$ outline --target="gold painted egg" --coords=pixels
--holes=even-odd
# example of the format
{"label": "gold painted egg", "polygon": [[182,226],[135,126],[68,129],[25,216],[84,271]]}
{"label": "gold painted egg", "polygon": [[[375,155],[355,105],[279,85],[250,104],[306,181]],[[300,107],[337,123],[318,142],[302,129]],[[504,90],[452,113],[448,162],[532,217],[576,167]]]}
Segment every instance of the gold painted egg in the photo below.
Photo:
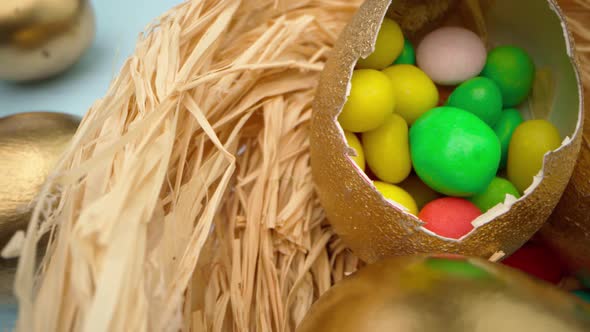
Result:
{"label": "gold painted egg", "polygon": [[457,257],[414,257],[389,258],[368,266],[338,283],[325,293],[312,306],[296,331],[301,332],[353,332],[385,331],[408,332],[464,332],[521,332],[525,331],[544,332],[581,332],[590,330],[590,306],[579,299],[547,283],[535,280],[515,270],[480,259]]}
{"label": "gold painted egg", "polygon": [[2,0],[0,4],[0,80],[19,81],[26,81],[44,79],[60,73],[74,64],[91,44],[95,34],[95,18],[90,2],[86,0]]}
{"label": "gold painted egg", "polygon": [[[444,1],[404,1],[368,0],[361,7],[339,38],[322,74],[313,107],[311,130],[311,159],[313,176],[320,200],[335,231],[354,252],[365,261],[372,262],[384,257],[422,253],[452,253],[488,258],[499,252],[509,255],[519,248],[543,226],[563,193],[572,173],[582,140],[581,126],[583,117],[581,86],[576,63],[573,57],[573,46],[563,15],[553,0]],[[409,38],[419,38],[439,25],[460,24],[477,32],[490,49],[499,45],[515,44],[527,50],[538,68],[553,75],[556,83],[545,103],[541,103],[549,112],[538,112],[534,103],[523,103],[520,107],[525,119],[534,119],[542,113],[558,130],[563,142],[559,148],[545,155],[542,169],[519,200],[506,200],[472,222],[475,229],[460,239],[444,238],[426,230],[422,221],[388,201],[376,190],[368,176],[353,164],[344,136],[337,119],[346,101],[352,72],[358,59],[370,54],[382,21],[386,15],[397,20]]]}
{"label": "gold painted egg", "polygon": [[50,172],[69,143],[79,124],[79,119],[73,116],[59,113],[39,112],[31,112],[0,118],[0,247],[4,246],[16,230],[25,228],[28,221],[33,207],[32,202],[36,196]]}

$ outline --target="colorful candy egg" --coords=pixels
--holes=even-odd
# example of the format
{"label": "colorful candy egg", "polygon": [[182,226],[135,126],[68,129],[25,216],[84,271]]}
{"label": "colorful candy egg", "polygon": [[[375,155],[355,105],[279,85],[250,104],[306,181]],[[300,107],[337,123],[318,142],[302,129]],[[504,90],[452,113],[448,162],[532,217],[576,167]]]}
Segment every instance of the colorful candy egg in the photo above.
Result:
{"label": "colorful candy egg", "polygon": [[465,81],[478,75],[485,65],[487,52],[483,41],[473,32],[464,28],[458,27],[442,27],[426,35],[419,45],[416,52],[416,60],[419,67],[430,76],[435,83],[443,85],[454,85]]}
{"label": "colorful candy egg", "polygon": [[373,173],[380,179],[386,182],[393,183],[398,183],[407,178],[412,169],[410,155],[408,140],[408,126],[403,118],[397,114],[392,114],[388,116],[383,125],[371,131],[362,133],[362,142],[366,161]]}
{"label": "colorful candy egg", "polygon": [[494,130],[500,142],[502,150],[502,155],[500,163],[500,169],[506,168],[506,164],[508,155],[508,150],[512,136],[517,127],[524,121],[522,116],[520,112],[516,109],[507,109],[502,112],[499,119],[494,127]]}
{"label": "colorful candy egg", "polygon": [[498,121],[502,113],[502,95],[497,85],[490,79],[483,77],[475,77],[461,84],[452,92],[447,101],[448,106],[456,107],[473,113],[485,122],[492,128]]}
{"label": "colorful candy egg", "polygon": [[504,107],[513,107],[518,105],[524,101],[530,93],[534,81],[535,71],[535,66],[533,61],[526,51],[521,48],[513,46],[501,46],[494,49],[489,53],[486,64],[481,75],[489,78],[496,82],[501,90]]}
{"label": "colorful candy egg", "polygon": [[483,213],[500,203],[503,203],[507,195],[511,195],[516,198],[520,198],[520,195],[518,191],[514,186],[514,185],[507,180],[499,177],[495,177],[491,182],[487,189],[484,191],[471,197],[469,200],[477,206],[481,211]]}
{"label": "colorful candy egg", "polygon": [[575,295],[579,298],[588,303],[590,303],[590,292],[586,290],[576,290],[572,292]]}
{"label": "colorful candy egg", "polygon": [[392,64],[401,53],[404,48],[404,39],[402,31],[398,24],[393,19],[385,18],[378,33],[374,51],[367,58],[358,60],[357,64],[357,68],[368,69],[374,69],[381,70]]}
{"label": "colorful candy egg", "polygon": [[427,204],[419,213],[419,218],[426,223],[423,227],[438,235],[449,238],[458,239],[467,234],[474,228],[472,223],[477,217],[481,215],[479,208],[469,201],[465,199],[453,197],[443,197],[435,200]]}
{"label": "colorful candy egg", "polygon": [[403,189],[395,185],[389,184],[384,182],[376,181],[375,180],[374,184],[377,190],[388,200],[400,205],[404,208],[410,213],[416,215],[418,214],[418,209],[416,204],[412,196],[407,192]]}
{"label": "colorful candy egg", "polygon": [[433,189],[446,195],[466,197],[484,191],[495,176],[498,169],[501,153],[500,144],[495,134],[489,126],[474,114],[454,107],[439,107],[428,112],[419,119],[410,129],[410,144],[411,156],[415,171],[422,180]]}
{"label": "colorful candy egg", "polygon": [[558,148],[561,144],[560,134],[555,126],[546,120],[530,120],[524,122],[516,128],[512,136],[509,148],[507,167],[507,172],[508,178],[516,187],[522,193],[532,184],[534,176],[538,174],[542,167],[545,154]]}
{"label": "colorful candy egg", "polygon": [[383,71],[392,81],[396,98],[396,103],[395,112],[401,115],[409,125],[413,124],[420,116],[437,105],[439,98],[437,88],[429,77],[420,69],[412,65],[404,65],[402,64],[389,67]]}
{"label": "colorful candy egg", "polygon": [[416,62],[415,57],[415,50],[411,42],[407,39],[405,39],[403,49],[401,53],[398,57],[393,64],[396,65],[400,64],[404,64],[415,65]]}
{"label": "colorful candy egg", "polygon": [[370,69],[362,69],[360,70],[355,70],[350,81],[351,86],[350,93],[346,102],[338,119],[343,129],[352,132],[362,132],[371,130],[379,127],[394,110],[395,104],[395,97],[393,93],[394,87],[391,81],[386,75],[379,71]]}

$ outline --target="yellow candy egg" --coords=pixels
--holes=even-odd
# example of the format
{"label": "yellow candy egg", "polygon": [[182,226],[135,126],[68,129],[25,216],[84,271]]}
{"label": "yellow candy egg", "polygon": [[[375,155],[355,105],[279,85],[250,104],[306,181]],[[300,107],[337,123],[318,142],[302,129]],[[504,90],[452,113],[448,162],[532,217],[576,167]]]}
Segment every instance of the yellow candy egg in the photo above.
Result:
{"label": "yellow candy egg", "polygon": [[362,140],[366,161],[368,165],[373,172],[380,180],[391,183],[398,183],[407,178],[411,171],[411,161],[408,137],[408,126],[404,119],[398,114],[392,114],[388,116],[383,125],[371,131],[366,132],[362,134]]}
{"label": "yellow candy egg", "polygon": [[415,201],[411,195],[406,191],[398,186],[378,181],[373,181],[376,188],[385,198],[394,202],[402,206],[407,209],[409,213],[416,215],[418,214],[418,210],[417,205]]}
{"label": "yellow candy egg", "polygon": [[351,159],[358,165],[360,169],[364,171],[365,169],[365,160],[363,148],[360,141],[355,134],[347,131],[345,131],[345,137],[349,146],[356,151],[356,156],[351,156]]}
{"label": "yellow candy egg", "polygon": [[393,113],[395,105],[395,98],[393,85],[390,79],[383,73],[379,71],[371,69],[354,70],[351,80],[350,94],[338,118],[340,124],[344,130],[355,132],[363,132],[375,129],[381,125],[385,120],[387,116]]}
{"label": "yellow candy egg", "polygon": [[410,125],[424,113],[437,105],[439,98],[438,90],[433,82],[422,70],[415,66],[406,64],[392,66],[382,71],[392,80],[396,97],[396,106],[395,111],[401,115],[406,121]]}
{"label": "yellow candy egg", "polygon": [[394,21],[388,18],[385,18],[382,24],[378,34],[375,46],[375,50],[365,59],[359,59],[357,63],[357,68],[383,69],[392,64],[402,52],[404,45],[404,37],[400,26]]}
{"label": "yellow candy egg", "polygon": [[542,168],[544,156],[547,152],[557,149],[561,144],[561,137],[556,127],[551,123],[545,120],[532,120],[524,122],[516,128],[511,139],[508,152],[507,171],[508,178],[516,187],[520,192],[524,192],[533,182],[533,178]]}

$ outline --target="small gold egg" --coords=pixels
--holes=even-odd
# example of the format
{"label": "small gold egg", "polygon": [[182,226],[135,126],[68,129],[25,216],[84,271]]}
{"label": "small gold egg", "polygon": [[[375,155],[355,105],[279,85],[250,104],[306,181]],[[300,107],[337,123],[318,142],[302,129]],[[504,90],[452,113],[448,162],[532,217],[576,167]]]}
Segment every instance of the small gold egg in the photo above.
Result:
{"label": "small gold egg", "polygon": [[62,72],[74,64],[90,46],[95,34],[95,22],[94,13],[88,0],[1,0],[0,5],[0,79],[11,81],[27,81],[45,79]]}
{"label": "small gold egg", "polygon": [[467,332],[519,332],[524,331],[547,332],[581,332],[590,329],[590,307],[579,299],[547,283],[535,280],[520,272],[499,264],[494,264],[480,259],[456,257],[450,258],[413,256],[386,259],[364,268],[338,283],[324,294],[310,309],[296,331],[301,332],[329,331],[348,332],[390,331],[403,332]]}
{"label": "small gold egg", "polygon": [[43,112],[31,112],[0,118],[0,247],[4,246],[16,230],[25,228],[30,216],[33,206],[32,202],[63,151],[69,143],[79,124],[79,118],[66,114]]}

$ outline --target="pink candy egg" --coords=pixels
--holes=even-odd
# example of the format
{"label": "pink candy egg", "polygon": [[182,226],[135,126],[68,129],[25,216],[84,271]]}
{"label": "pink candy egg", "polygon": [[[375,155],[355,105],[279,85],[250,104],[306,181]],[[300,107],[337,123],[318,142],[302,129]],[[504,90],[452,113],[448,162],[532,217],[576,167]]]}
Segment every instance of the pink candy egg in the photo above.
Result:
{"label": "pink candy egg", "polygon": [[474,32],[460,27],[444,27],[433,31],[424,37],[417,49],[416,58],[418,66],[436,83],[442,85],[455,85],[478,75],[482,70],[485,64],[487,55],[487,51],[483,42]]}

